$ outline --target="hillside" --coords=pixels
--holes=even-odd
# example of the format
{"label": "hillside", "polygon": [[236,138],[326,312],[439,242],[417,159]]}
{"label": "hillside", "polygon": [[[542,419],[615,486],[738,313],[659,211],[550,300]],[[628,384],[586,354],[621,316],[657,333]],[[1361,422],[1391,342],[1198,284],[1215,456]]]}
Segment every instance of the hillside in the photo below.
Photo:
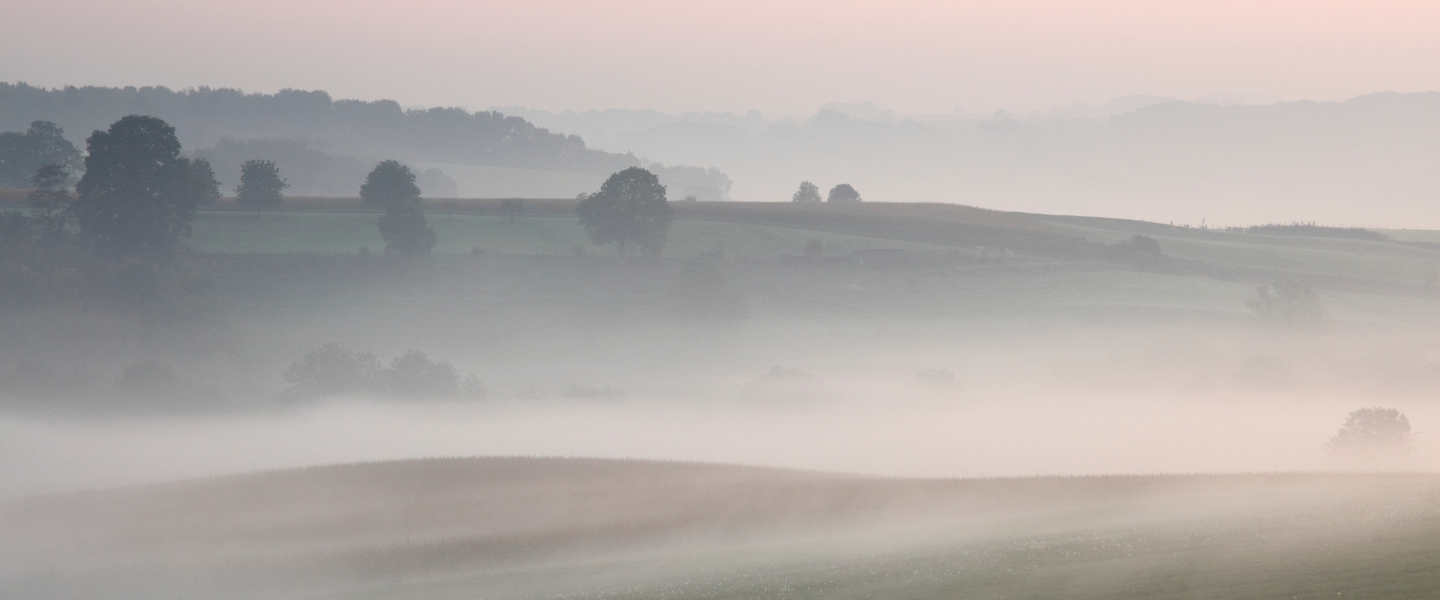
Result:
{"label": "hillside", "polygon": [[[1107,253],[1107,248],[1140,234],[1159,240],[1166,260],[1144,265],[1141,270],[1196,275],[1213,279],[1258,281],[1289,274],[1329,287],[1420,292],[1440,269],[1440,251],[1421,230],[1374,239],[1255,234],[1236,230],[1202,229],[1123,219],[1045,215],[997,211],[952,204],[867,203],[855,205],[799,205],[791,203],[673,203],[677,224],[670,238],[669,255],[683,257],[721,247],[738,256],[767,259],[800,254],[811,238],[833,244],[832,256],[867,249],[907,249],[914,253],[1013,256],[1077,261],[1129,263],[1132,257]],[[369,214],[357,198],[295,198],[287,200],[287,210],[257,214],[224,204],[201,213],[192,243],[197,249],[220,252],[349,252],[377,242]],[[573,216],[575,200],[526,199],[513,220],[501,200],[441,200],[425,205],[439,234],[441,252],[469,252],[475,247],[504,254],[567,256],[589,245]]]}
{"label": "hillside", "polygon": [[67,138],[83,150],[86,136],[131,113],[160,117],[175,127],[186,152],[210,159],[226,192],[238,183],[239,164],[251,159],[272,159],[291,180],[294,194],[355,194],[369,169],[379,160],[398,159],[414,166],[418,173],[437,168],[452,184],[421,186],[454,194],[457,178],[461,194],[498,193],[469,171],[490,167],[521,181],[520,188],[528,195],[553,189],[545,180],[581,174],[599,178],[632,166],[648,166],[677,192],[715,200],[728,199],[730,179],[716,169],[658,164],[627,153],[606,152],[587,147],[581,137],[550,132],[524,119],[491,111],[470,111],[459,108],[404,109],[394,100],[369,101],[334,99],[326,92],[286,89],[274,94],[246,93],[239,90],[203,88],[176,91],[163,87],[69,87],[52,89],[0,82],[0,131],[23,130],[34,120],[49,120],[64,128]]}
{"label": "hillside", "polygon": [[11,501],[0,505],[0,531],[7,537],[3,597],[134,598],[208,597],[445,598],[643,598],[772,597],[780,585],[788,597],[1220,598],[1350,596],[1403,599],[1438,582],[1430,564],[1440,553],[1435,475],[1298,475],[1107,477],[988,480],[885,479],[718,465],[577,459],[480,458],[342,465]]}
{"label": "hillside", "polygon": [[1391,225],[1440,229],[1433,203],[1440,181],[1431,165],[1440,162],[1440,93],[1382,93],[1362,95],[1340,102],[1287,102],[1259,105],[1226,105],[1159,98],[1123,98],[1106,107],[1079,107],[1024,113],[1003,111],[903,117],[874,106],[827,106],[805,119],[779,119],[755,113],[658,114],[652,111],[555,112],[504,108],[550,130],[582,135],[592,147],[628,151],[666,161],[717,166],[735,179],[735,198],[750,201],[785,201],[803,179],[827,188],[838,183],[851,183],[868,202],[961,202],[1015,211],[1109,216],[1121,214],[1152,221],[1229,226],[1298,220],[1373,227]]}

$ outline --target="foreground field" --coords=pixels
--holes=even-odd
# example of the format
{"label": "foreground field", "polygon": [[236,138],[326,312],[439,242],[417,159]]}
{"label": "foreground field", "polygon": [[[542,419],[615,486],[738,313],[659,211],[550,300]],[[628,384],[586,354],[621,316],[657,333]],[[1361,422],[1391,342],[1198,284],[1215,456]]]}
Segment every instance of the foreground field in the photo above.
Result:
{"label": "foreground field", "polygon": [[1420,598],[1440,587],[1440,478],[1428,475],[1293,475],[1092,477],[991,480],[882,479],[743,467],[626,461],[509,458],[436,460],[325,467],[15,501],[0,505],[0,531],[6,538],[3,579],[6,598],[398,598],[1319,598],[1323,597]]}

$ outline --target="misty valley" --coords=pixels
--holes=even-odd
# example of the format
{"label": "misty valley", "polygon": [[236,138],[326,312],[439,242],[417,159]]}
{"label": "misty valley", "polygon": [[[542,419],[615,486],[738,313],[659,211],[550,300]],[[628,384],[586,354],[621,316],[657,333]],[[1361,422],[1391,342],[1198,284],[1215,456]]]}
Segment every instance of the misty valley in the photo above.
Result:
{"label": "misty valley", "polygon": [[[1292,221],[1219,226],[998,210],[957,203],[873,201],[864,185],[796,179],[792,197],[732,202],[726,173],[599,150],[500,112],[413,110],[289,91],[286,113],[272,96],[215,96],[249,110],[226,120],[150,88],[179,119],[129,112],[133,88],[60,107],[41,89],[4,85],[0,116],[25,124],[0,138],[0,298],[0,598],[1313,598],[1422,598],[1440,588],[1440,448],[1427,432],[1440,425],[1440,231]],[[562,194],[460,198],[452,174],[557,179]],[[70,141],[75,127],[94,128],[82,145]]]}

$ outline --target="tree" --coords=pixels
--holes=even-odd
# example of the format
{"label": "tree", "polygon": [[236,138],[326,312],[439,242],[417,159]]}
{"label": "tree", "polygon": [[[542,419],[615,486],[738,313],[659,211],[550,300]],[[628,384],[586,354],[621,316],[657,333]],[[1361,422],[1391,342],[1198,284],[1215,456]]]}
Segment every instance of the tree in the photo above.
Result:
{"label": "tree", "polygon": [[452,364],[445,361],[431,361],[423,351],[409,350],[400,356],[393,359],[389,368],[381,372],[379,380],[382,389],[391,394],[402,397],[411,396],[443,396],[454,395],[461,387],[462,379]]}
{"label": "tree", "polygon": [[1307,285],[1294,279],[1280,279],[1271,284],[1257,287],[1255,296],[1246,300],[1246,304],[1262,322],[1282,328],[1299,329],[1313,329],[1321,327],[1328,323],[1330,318],[1316,291]]}
{"label": "tree", "polygon": [[579,204],[579,220],[595,246],[613,244],[620,255],[625,255],[632,245],[653,256],[660,254],[664,246],[669,226],[673,220],[672,209],[666,198],[666,189],[650,171],[637,167],[632,167],[611,175],[596,193],[586,195]]}
{"label": "tree", "polygon": [[860,195],[851,185],[842,183],[832,188],[828,193],[827,202],[834,203],[857,203],[862,201]]}
{"label": "tree", "polygon": [[416,177],[409,168],[394,160],[387,160],[378,164],[368,175],[360,191],[360,195],[365,204],[369,206],[385,208],[397,204],[412,203],[419,206],[421,193],[416,183]]}
{"label": "tree", "polygon": [[190,161],[190,193],[199,205],[213,205],[221,198],[220,184],[209,161],[204,158],[195,158]]}
{"label": "tree", "polygon": [[392,159],[380,163],[370,172],[359,193],[366,204],[384,206],[385,214],[379,218],[377,225],[386,244],[385,252],[407,257],[428,256],[436,244],[435,232],[428,225],[421,209],[420,191],[415,182],[415,176],[409,168]]}
{"label": "tree", "polygon": [[76,187],[77,199],[70,205],[80,227],[82,239],[96,252],[117,257],[163,258],[172,254],[182,236],[189,236],[197,203],[191,178],[192,164],[180,156],[180,146],[174,128],[159,118],[131,115],[114,122],[107,131],[95,131],[87,140],[88,155],[85,159],[86,172]]}
{"label": "tree", "polygon": [[356,353],[336,343],[329,343],[303,357],[288,368],[282,377],[291,385],[289,392],[293,397],[317,397],[349,393],[369,392],[376,389],[376,381],[382,369],[376,355],[366,352]]}
{"label": "tree", "polygon": [[283,202],[282,192],[288,185],[287,181],[281,177],[279,169],[273,161],[256,159],[242,163],[240,184],[236,188],[238,204],[258,209],[279,207]]}
{"label": "tree", "polygon": [[1336,435],[1329,440],[1327,448],[1333,457],[1340,458],[1381,459],[1402,457],[1409,452],[1412,435],[1408,418],[1398,410],[1377,407],[1359,409],[1350,413],[1346,421]]}
{"label": "tree", "polygon": [[13,132],[0,133],[0,187],[22,187],[26,185],[28,178],[42,166],[48,164],[58,165],[72,173],[79,171],[82,165],[81,154],[75,146],[64,137],[62,128],[50,121],[33,121],[25,133]]}
{"label": "tree", "polygon": [[52,243],[60,243],[66,236],[66,226],[70,218],[69,207],[71,200],[69,189],[71,175],[64,166],[57,164],[47,164],[41,166],[30,179],[33,186],[28,198],[32,212],[31,216],[42,240]]}
{"label": "tree", "polygon": [[799,186],[798,190],[792,195],[792,202],[799,203],[818,203],[822,201],[818,186],[808,181],[802,181]]}

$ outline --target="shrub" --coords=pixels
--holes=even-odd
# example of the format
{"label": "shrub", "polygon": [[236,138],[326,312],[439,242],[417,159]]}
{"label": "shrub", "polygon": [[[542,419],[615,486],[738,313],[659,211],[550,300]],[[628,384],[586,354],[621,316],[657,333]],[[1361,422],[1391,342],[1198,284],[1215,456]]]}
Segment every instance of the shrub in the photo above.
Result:
{"label": "shrub", "polygon": [[1318,329],[1330,323],[1330,317],[1317,292],[1306,284],[1293,279],[1280,279],[1271,284],[1257,287],[1255,295],[1245,303],[1263,323],[1282,328],[1295,329]]}
{"label": "shrub", "polygon": [[385,368],[373,353],[352,351],[336,343],[329,343],[309,353],[291,365],[282,376],[291,385],[285,394],[294,399],[314,398],[347,394],[371,394],[402,398],[431,398],[454,397],[484,398],[487,394],[483,383],[472,374],[461,376],[451,363],[444,361],[432,361],[424,352],[409,350],[392,360]]}

